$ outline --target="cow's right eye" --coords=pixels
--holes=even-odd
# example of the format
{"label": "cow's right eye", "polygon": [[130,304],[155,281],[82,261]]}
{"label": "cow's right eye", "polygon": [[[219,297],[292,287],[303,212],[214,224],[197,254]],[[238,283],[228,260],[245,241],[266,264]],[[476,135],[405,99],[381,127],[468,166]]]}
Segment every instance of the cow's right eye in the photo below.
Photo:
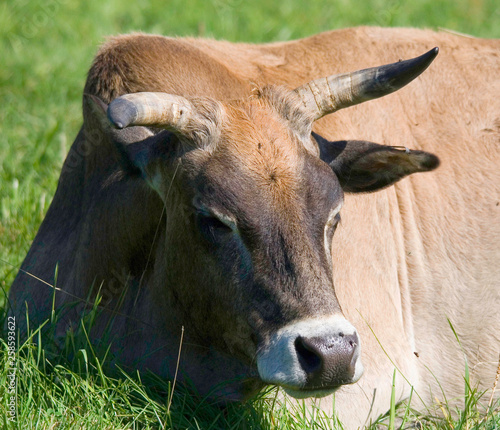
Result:
{"label": "cow's right eye", "polygon": [[220,238],[224,237],[233,232],[233,228],[229,225],[224,222],[214,215],[203,213],[198,212],[196,216],[197,224],[200,231],[206,239],[212,242]]}

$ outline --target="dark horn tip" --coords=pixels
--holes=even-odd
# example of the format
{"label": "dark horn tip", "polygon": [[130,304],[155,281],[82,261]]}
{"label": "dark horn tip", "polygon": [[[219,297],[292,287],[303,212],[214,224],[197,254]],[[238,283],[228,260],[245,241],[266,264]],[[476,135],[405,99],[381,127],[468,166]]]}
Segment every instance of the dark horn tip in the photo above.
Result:
{"label": "dark horn tip", "polygon": [[413,59],[414,60],[408,60],[409,62],[413,62],[412,61],[416,64],[420,64],[422,66],[426,68],[431,64],[438,54],[439,53],[439,49],[438,47],[434,47],[434,48],[430,50],[422,55]]}
{"label": "dark horn tip", "polygon": [[439,47],[435,47],[429,51],[425,54],[423,55],[426,55],[433,59],[438,55],[439,51]]}
{"label": "dark horn tip", "polygon": [[391,92],[401,88],[406,85],[426,70],[434,60],[440,50],[436,47],[417,57],[403,61],[386,65],[387,66],[381,66],[379,70],[382,72],[378,78],[378,85],[373,89],[377,97],[388,94],[386,86],[389,86]]}
{"label": "dark horn tip", "polygon": [[108,107],[107,114],[108,118],[114,127],[121,129],[125,128],[135,120],[137,116],[137,110],[135,106],[127,100],[121,98],[117,98],[110,103]]}

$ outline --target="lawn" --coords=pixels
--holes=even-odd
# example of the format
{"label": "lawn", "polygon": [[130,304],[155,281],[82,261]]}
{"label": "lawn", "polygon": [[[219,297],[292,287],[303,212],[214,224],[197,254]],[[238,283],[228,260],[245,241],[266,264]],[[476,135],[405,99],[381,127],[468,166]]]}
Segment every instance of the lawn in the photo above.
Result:
{"label": "lawn", "polygon": [[[151,0],[135,2],[87,0],[79,2],[71,0],[3,0],[0,5],[0,287],[7,292],[52,199],[63,160],[81,124],[81,95],[87,71],[99,45],[107,35],[137,31],[183,36],[203,36],[238,41],[263,42],[294,39],[331,29],[360,25],[407,26],[437,29],[441,28],[482,37],[500,37],[500,3],[496,0],[425,0],[410,2],[398,0],[355,0],[308,1],[284,0],[279,2],[231,0],[173,0],[166,2]],[[17,385],[19,404],[17,427],[23,428],[194,428],[334,428],[335,423],[320,416],[311,417],[304,412],[273,408],[274,392],[247,405],[233,407],[226,411],[190,399],[187,392],[177,389],[170,407],[168,401],[171,388],[167,383],[158,380],[156,389],[145,388],[135,376],[106,376],[86,345],[83,332],[76,335],[77,342],[69,348],[69,359],[50,355],[50,348],[44,349],[29,342],[21,348],[18,363],[23,370],[18,375]],[[7,346],[4,342],[0,352],[0,423],[8,410]],[[477,420],[473,408],[476,396],[463,413],[470,418],[467,424],[440,422],[445,428],[473,428]],[[498,416],[479,428],[500,428]],[[0,308],[5,306],[5,298],[0,294]]]}

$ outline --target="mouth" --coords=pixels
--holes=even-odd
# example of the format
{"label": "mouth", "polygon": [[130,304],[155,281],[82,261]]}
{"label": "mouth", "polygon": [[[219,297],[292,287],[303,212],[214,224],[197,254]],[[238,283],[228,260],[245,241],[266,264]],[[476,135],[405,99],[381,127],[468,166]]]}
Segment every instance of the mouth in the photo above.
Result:
{"label": "mouth", "polygon": [[297,399],[314,398],[320,398],[325,397],[332,394],[341,387],[327,388],[316,388],[298,389],[294,389],[282,387],[287,394]]}

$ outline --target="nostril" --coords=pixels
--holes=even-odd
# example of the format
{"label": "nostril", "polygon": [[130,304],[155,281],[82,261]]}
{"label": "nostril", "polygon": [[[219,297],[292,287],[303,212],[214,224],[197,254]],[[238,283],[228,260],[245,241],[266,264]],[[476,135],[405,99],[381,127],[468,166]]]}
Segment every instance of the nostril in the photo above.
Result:
{"label": "nostril", "polygon": [[304,338],[299,336],[295,341],[295,347],[297,354],[299,362],[303,370],[308,374],[312,374],[316,372],[321,369],[322,361],[321,354],[314,345],[309,342]]}
{"label": "nostril", "polygon": [[356,333],[347,335],[344,331],[333,335],[322,337],[305,337],[299,336],[295,339],[294,344],[299,364],[306,375],[307,385],[312,387],[335,386],[339,386],[350,382],[354,376],[359,355],[359,341]]}

